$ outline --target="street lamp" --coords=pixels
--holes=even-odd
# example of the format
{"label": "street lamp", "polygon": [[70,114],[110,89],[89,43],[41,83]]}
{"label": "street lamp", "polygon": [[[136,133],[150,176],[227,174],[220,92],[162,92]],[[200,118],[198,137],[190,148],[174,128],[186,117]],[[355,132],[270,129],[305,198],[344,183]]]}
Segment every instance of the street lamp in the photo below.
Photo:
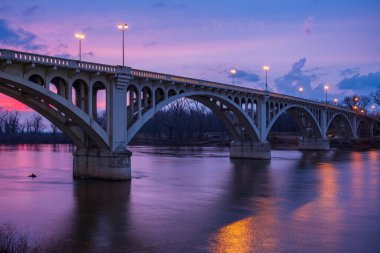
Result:
{"label": "street lamp", "polygon": [[335,106],[337,106],[338,100],[336,97],[333,101],[335,104]]}
{"label": "street lamp", "polygon": [[124,67],[124,34],[125,32],[128,28],[128,24],[123,24],[119,23],[118,26],[118,28],[121,32],[122,30],[122,58],[123,56],[122,61]]}
{"label": "street lamp", "polygon": [[268,91],[268,87],[267,83],[268,75],[267,74],[270,68],[268,67],[270,66],[263,66],[263,70],[265,71],[266,75],[266,79],[265,90]]}
{"label": "street lamp", "polygon": [[299,97],[301,98],[303,96],[301,95],[303,91],[303,87],[299,87]]}
{"label": "street lamp", "polygon": [[355,110],[359,109],[358,108],[358,106],[354,105],[353,108]]}
{"label": "street lamp", "polygon": [[324,86],[325,94],[325,102],[327,105],[327,92],[329,88],[328,85],[326,85]]}
{"label": "street lamp", "polygon": [[77,38],[79,42],[79,61],[81,61],[81,42],[85,37],[86,36],[82,33],[76,33],[75,36],[75,38]]}
{"label": "street lamp", "polygon": [[231,73],[232,77],[233,82],[232,82],[234,86],[234,76],[236,75],[237,71],[237,70],[233,68],[233,69],[230,70],[230,75]]}

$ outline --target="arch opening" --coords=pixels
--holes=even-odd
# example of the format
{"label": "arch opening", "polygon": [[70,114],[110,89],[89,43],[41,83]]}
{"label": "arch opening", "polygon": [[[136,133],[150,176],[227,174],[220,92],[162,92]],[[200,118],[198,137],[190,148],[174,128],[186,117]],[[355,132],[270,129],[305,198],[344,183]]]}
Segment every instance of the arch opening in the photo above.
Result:
{"label": "arch opening", "polygon": [[[299,106],[290,106],[284,108],[277,113],[270,122],[267,132],[267,138],[270,143],[275,146],[278,145],[298,145],[300,138],[304,141],[315,141],[321,139],[323,135],[317,121],[309,110],[303,107]],[[273,109],[275,110],[275,105],[273,105]]]}
{"label": "arch opening", "polygon": [[68,99],[68,86],[66,82],[63,78],[59,77],[56,77],[52,79],[48,86],[49,90],[67,99]]}
{"label": "arch opening", "polygon": [[44,80],[40,75],[34,74],[32,75],[28,78],[28,80],[41,86],[44,86],[45,85],[45,81]]}
{"label": "arch opening", "polygon": [[102,128],[106,130],[107,128],[107,120],[109,111],[108,106],[107,107],[108,101],[107,90],[105,84],[99,81],[98,81],[93,84],[92,89],[92,115],[93,119],[95,119]]}
{"label": "arch opening", "polygon": [[78,107],[79,108],[88,113],[88,97],[87,99],[88,93],[88,86],[86,82],[80,79],[78,79],[72,83],[72,103]]}
{"label": "arch opening", "polygon": [[350,138],[354,137],[354,134],[352,130],[352,127],[347,117],[346,117],[342,114],[337,114],[333,116],[328,124],[327,130],[326,134],[329,139],[343,139]]}
{"label": "arch opening", "polygon": [[257,130],[248,114],[242,110],[242,108],[226,98],[215,94],[205,94],[205,92],[197,91],[190,91],[192,92],[187,92],[170,97],[163,101],[158,103],[155,107],[150,109],[142,115],[140,119],[134,123],[128,126],[128,141],[132,139],[142,126],[150,119],[154,117],[157,118],[159,114],[154,114],[167,106],[176,100],[180,101],[190,99],[202,104],[211,110],[223,123],[234,140],[242,141],[250,143],[256,143],[260,141],[257,134],[258,130]]}

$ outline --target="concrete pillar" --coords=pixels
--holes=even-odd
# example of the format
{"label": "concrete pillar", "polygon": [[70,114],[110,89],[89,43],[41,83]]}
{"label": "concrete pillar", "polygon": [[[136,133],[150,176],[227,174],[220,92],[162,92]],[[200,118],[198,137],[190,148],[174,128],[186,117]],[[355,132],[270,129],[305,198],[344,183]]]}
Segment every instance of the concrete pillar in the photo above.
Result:
{"label": "concrete pillar", "polygon": [[141,90],[138,89],[137,99],[138,113],[138,119],[140,119],[142,114],[142,101],[141,94]]}
{"label": "concrete pillar", "polygon": [[69,79],[69,81],[67,85],[67,89],[66,93],[67,95],[67,99],[71,104],[72,102],[72,83]]}
{"label": "concrete pillar", "polygon": [[257,107],[258,119],[259,138],[262,143],[267,143],[267,135],[266,131],[267,125],[266,123],[267,119],[267,111],[266,104],[269,98],[269,96],[264,96],[259,99]]}
{"label": "concrete pillar", "polygon": [[327,107],[325,107],[321,112],[321,125],[322,137],[323,139],[327,139],[327,129],[328,131],[327,126],[328,122],[327,121]]}
{"label": "concrete pillar", "polygon": [[110,150],[76,150],[74,154],[73,165],[73,176],[76,178],[91,178],[109,180],[127,180],[131,179],[131,152],[127,150],[127,125],[126,102],[126,88],[131,78],[131,69],[126,67],[118,67],[116,76],[110,84],[109,92],[107,91],[107,113],[107,123],[110,123],[109,130],[107,126],[110,144]]}
{"label": "concrete pillar", "polygon": [[120,150],[126,150],[127,144],[127,116],[126,105],[126,88],[131,78],[131,69],[126,67],[119,67],[117,71],[117,75],[111,83],[110,88],[110,105],[109,109],[110,113],[110,136],[111,148],[113,152]]}
{"label": "concrete pillar", "polygon": [[304,139],[306,138],[301,138],[299,142],[299,150],[329,150],[330,148],[330,143],[328,139],[326,138],[316,138],[309,140]]}
{"label": "concrete pillar", "polygon": [[125,150],[124,152],[120,152],[114,153],[105,151],[99,152],[76,151],[73,155],[73,178],[87,178],[107,180],[131,180],[131,152]]}
{"label": "concrete pillar", "polygon": [[155,108],[156,106],[156,99],[155,92],[157,91],[152,89],[152,108]]}
{"label": "concrete pillar", "polygon": [[[92,82],[89,82],[88,89],[87,88],[87,93],[85,103],[86,101],[87,112],[92,119],[93,117],[93,112],[92,114],[93,106],[93,101],[92,103],[93,97],[93,86]],[[95,91],[95,95],[96,97],[96,93]],[[96,120],[96,117],[95,118]]]}
{"label": "concrete pillar", "polygon": [[252,159],[262,159],[267,160],[271,159],[271,151],[269,143],[256,143],[242,142],[244,143],[232,141],[230,144],[230,156],[231,158]]}

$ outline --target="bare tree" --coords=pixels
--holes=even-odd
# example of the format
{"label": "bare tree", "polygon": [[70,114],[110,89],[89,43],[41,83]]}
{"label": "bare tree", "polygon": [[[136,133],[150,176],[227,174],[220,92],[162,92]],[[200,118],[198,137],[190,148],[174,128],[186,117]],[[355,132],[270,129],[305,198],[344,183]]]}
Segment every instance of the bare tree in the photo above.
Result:
{"label": "bare tree", "polygon": [[364,95],[358,96],[360,95],[353,95],[352,97],[350,96],[346,96],[343,101],[343,104],[347,107],[353,110],[360,109],[366,109],[369,105],[371,101],[371,98],[368,96]]}
{"label": "bare tree", "polygon": [[43,117],[40,115],[36,114],[34,115],[33,115],[31,120],[33,133],[36,134],[42,133],[45,128],[45,126],[43,122]]}
{"label": "bare tree", "polygon": [[380,105],[380,85],[376,91],[371,93],[371,97],[376,104]]}

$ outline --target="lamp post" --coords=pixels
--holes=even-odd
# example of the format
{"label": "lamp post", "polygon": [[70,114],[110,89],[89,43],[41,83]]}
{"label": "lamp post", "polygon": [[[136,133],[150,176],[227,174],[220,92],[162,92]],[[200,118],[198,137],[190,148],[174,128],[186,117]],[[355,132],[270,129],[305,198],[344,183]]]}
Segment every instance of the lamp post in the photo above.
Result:
{"label": "lamp post", "polygon": [[326,85],[324,86],[325,94],[325,102],[327,105],[327,92],[329,88],[328,85]]}
{"label": "lamp post", "polygon": [[265,90],[268,91],[267,78],[268,80],[268,74],[267,74],[270,68],[268,67],[270,66],[263,66],[263,70],[265,71],[266,75],[266,77]]}
{"label": "lamp post", "polygon": [[302,97],[303,87],[299,87],[298,91],[299,89],[299,97],[301,98]]}
{"label": "lamp post", "polygon": [[124,66],[124,34],[125,32],[128,28],[128,24],[123,24],[119,23],[118,26],[118,28],[121,32],[122,30],[122,66]]}
{"label": "lamp post", "polygon": [[81,42],[85,37],[85,35],[81,33],[76,33],[75,36],[75,38],[77,38],[79,42],[79,61],[81,61]]}
{"label": "lamp post", "polygon": [[234,85],[234,76],[236,75],[237,71],[237,70],[233,68],[233,69],[230,70],[230,74],[232,75],[232,82],[233,80],[232,84]]}
{"label": "lamp post", "polygon": [[335,104],[335,106],[337,106],[338,100],[336,97],[333,101]]}

